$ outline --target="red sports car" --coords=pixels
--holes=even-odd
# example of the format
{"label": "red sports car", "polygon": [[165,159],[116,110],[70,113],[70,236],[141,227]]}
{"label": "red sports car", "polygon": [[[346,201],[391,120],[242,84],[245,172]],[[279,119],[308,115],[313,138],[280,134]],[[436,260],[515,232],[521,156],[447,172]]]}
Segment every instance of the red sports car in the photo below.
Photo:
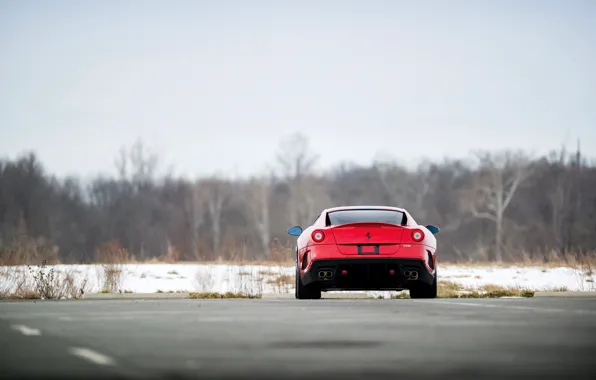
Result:
{"label": "red sports car", "polygon": [[351,206],[324,209],[312,225],[303,230],[299,225],[288,229],[288,235],[297,236],[296,259],[296,285],[295,296],[299,299],[321,299],[321,291],[358,290],[409,290],[410,298],[435,298],[437,294],[436,239],[434,235],[439,232],[439,228],[432,225],[420,226],[404,208],[373,206]]}

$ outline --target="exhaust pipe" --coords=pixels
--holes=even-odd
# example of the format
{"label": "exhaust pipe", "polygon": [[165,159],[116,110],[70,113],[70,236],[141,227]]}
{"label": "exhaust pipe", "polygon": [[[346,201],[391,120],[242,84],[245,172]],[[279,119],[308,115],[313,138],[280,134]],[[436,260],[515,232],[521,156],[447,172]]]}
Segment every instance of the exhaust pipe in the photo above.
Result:
{"label": "exhaust pipe", "polygon": [[409,280],[417,280],[419,276],[418,271],[416,270],[405,270],[404,272],[404,276]]}
{"label": "exhaust pipe", "polygon": [[319,279],[331,279],[333,276],[333,272],[329,270],[320,270],[317,275]]}

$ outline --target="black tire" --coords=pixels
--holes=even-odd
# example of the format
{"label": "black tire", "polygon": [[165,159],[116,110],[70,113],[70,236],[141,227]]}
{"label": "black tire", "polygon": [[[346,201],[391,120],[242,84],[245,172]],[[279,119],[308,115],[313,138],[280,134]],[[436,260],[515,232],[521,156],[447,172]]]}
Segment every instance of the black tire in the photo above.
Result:
{"label": "black tire", "polygon": [[415,299],[433,299],[437,297],[438,288],[437,290],[438,274],[435,270],[435,275],[433,283],[429,285],[425,284],[418,284],[414,287],[409,290],[410,298]]}
{"label": "black tire", "polygon": [[295,297],[297,299],[321,299],[321,289],[315,284],[311,284],[307,286],[304,285],[301,280],[300,275],[298,268],[296,268],[296,274]]}

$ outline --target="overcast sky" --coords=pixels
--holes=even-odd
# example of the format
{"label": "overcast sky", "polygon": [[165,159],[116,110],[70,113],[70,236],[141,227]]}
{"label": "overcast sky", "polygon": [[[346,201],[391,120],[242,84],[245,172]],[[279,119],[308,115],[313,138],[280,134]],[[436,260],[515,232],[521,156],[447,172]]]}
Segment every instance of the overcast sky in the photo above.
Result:
{"label": "overcast sky", "polygon": [[590,0],[408,1],[255,0],[223,1],[16,1],[0,0],[0,156],[13,158],[25,151],[35,151],[48,170],[59,175],[74,174],[85,175],[113,171],[113,160],[119,148],[141,138],[179,173],[195,176],[220,172],[243,174],[261,171],[274,157],[280,139],[299,130],[308,136],[323,168],[344,161],[366,164],[381,152],[413,164],[422,158],[463,157],[474,149],[520,148],[540,154],[567,144],[571,149],[580,137],[584,153],[596,157],[596,2]]}

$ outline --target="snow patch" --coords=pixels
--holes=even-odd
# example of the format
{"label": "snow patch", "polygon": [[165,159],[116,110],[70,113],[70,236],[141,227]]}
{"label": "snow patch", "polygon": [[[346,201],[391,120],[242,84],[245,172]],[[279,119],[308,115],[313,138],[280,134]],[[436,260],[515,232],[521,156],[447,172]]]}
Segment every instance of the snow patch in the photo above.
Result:
{"label": "snow patch", "polygon": [[[119,285],[120,291],[138,293],[201,291],[216,292],[239,292],[267,294],[272,293],[294,293],[295,266],[234,265],[212,264],[123,264],[115,267],[122,270],[122,276]],[[563,267],[554,268],[532,267],[485,267],[458,265],[440,266],[439,273],[439,281],[451,281],[466,288],[475,289],[491,284],[507,288],[512,287],[539,291],[565,288],[570,291],[596,291],[596,286],[592,274],[587,274],[582,270]],[[102,274],[105,268],[101,265],[57,265],[53,266],[55,272],[74,273],[79,277],[87,277],[87,292],[100,292],[104,287]],[[26,267],[0,267],[0,272],[19,269],[26,277],[33,277]],[[365,292],[373,296],[385,298],[397,292]]]}

